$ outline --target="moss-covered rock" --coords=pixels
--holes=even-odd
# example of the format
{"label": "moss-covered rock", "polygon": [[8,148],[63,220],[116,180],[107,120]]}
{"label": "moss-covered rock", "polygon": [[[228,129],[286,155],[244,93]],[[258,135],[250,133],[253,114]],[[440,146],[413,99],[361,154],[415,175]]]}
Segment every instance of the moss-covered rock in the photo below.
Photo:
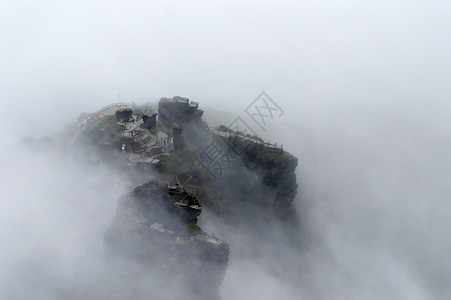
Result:
{"label": "moss-covered rock", "polygon": [[188,223],[190,224],[186,224],[183,229],[183,234],[190,235],[195,235],[203,233],[202,229],[197,225],[193,223]]}
{"label": "moss-covered rock", "polygon": [[122,125],[118,124],[115,116],[105,116],[98,119],[93,120],[87,123],[81,134],[88,139],[91,145],[103,147],[116,146],[121,144],[123,138],[122,135],[124,128]]}

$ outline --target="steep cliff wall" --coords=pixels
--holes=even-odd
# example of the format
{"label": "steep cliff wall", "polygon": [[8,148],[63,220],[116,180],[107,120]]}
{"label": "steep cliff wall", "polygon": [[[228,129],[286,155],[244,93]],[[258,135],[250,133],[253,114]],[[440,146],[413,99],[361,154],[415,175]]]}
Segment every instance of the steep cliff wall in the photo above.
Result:
{"label": "steep cliff wall", "polygon": [[296,222],[296,214],[293,201],[297,192],[297,187],[295,170],[298,164],[298,159],[291,154],[281,149],[277,149],[254,143],[242,154],[243,161],[247,168],[260,176],[264,185],[275,191],[275,195],[272,205],[275,215],[279,218],[291,222]]}

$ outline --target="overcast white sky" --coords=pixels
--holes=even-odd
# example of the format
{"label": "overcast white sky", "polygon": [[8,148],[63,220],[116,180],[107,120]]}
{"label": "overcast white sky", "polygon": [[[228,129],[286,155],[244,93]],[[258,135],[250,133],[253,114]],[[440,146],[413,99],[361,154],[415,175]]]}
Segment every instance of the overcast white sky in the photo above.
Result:
{"label": "overcast white sky", "polygon": [[30,118],[36,125],[21,132],[31,134],[46,129],[49,121],[35,111],[44,109],[58,113],[57,120],[73,119],[82,111],[93,111],[121,97],[126,101],[154,100],[162,96],[182,95],[198,100],[201,104],[239,111],[264,90],[285,108],[287,119],[293,120],[306,113],[313,114],[339,106],[363,105],[370,108],[383,106],[387,109],[400,110],[413,117],[443,120],[449,111],[451,56],[451,3],[447,1],[351,1],[36,1],[4,1],[0,1],[0,95],[3,105],[2,113],[9,118],[12,114]]}
{"label": "overcast white sky", "polygon": [[[72,123],[82,111],[92,112],[117,100],[141,102],[158,100],[162,96],[185,95],[205,106],[242,115],[243,110],[261,91],[266,91],[286,113],[268,128],[267,138],[284,144],[285,148],[299,157],[298,179],[301,189],[297,203],[304,225],[323,248],[304,256],[308,273],[304,282],[306,295],[326,299],[333,295],[343,299],[368,297],[418,299],[449,298],[451,271],[449,227],[451,185],[449,152],[451,131],[451,2],[436,0],[389,0],[223,1],[41,1],[0,0],[0,119],[3,142],[15,141],[27,135],[38,137],[55,133],[62,125]],[[8,147],[2,147],[2,182],[9,182],[2,192],[8,198],[0,210],[7,217],[11,208],[15,211],[10,218],[2,218],[1,229],[20,223],[33,213],[27,204],[22,214],[20,202],[36,205],[33,195],[47,204],[40,209],[51,216],[47,209],[60,201],[60,195],[48,194],[53,188],[41,173],[54,158],[42,159],[31,157],[19,165],[19,159],[9,161]],[[45,172],[49,178],[69,177],[61,185],[61,196],[75,184],[85,188],[77,193],[89,204],[105,192],[94,187],[106,178],[85,179],[73,166],[72,175],[54,165]],[[250,300],[263,293],[273,300],[285,288],[276,279],[261,273],[267,288],[251,280],[244,285]],[[240,275],[228,275],[223,287],[231,298],[238,299],[243,291],[233,289]],[[49,229],[35,219],[26,231],[40,243],[42,235],[33,233],[35,224],[46,235]],[[227,274],[245,274],[239,264],[233,262]],[[56,237],[63,235],[60,218],[52,228]],[[0,261],[19,253],[11,243],[12,250],[5,254],[0,253]],[[97,241],[104,229],[100,226],[92,240]],[[64,257],[71,251],[54,250]],[[25,249],[30,248],[25,240],[18,236]],[[79,208],[75,220],[86,212]],[[103,202],[102,211],[112,207]],[[70,226],[80,228],[75,221]]]}

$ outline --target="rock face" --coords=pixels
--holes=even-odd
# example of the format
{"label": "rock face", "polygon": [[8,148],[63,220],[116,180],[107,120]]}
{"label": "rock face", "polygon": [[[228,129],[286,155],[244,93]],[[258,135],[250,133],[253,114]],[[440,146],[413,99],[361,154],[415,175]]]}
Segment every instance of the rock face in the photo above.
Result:
{"label": "rock face", "polygon": [[268,148],[258,144],[252,144],[243,154],[243,160],[248,169],[261,175],[263,184],[275,192],[274,202],[269,204],[273,207],[274,215],[281,219],[291,222],[296,222],[296,212],[293,203],[297,190],[295,170],[298,164],[298,159],[289,153],[279,149]]}
{"label": "rock face", "polygon": [[159,118],[162,120],[173,122],[182,122],[182,123],[196,120],[200,120],[201,116],[203,115],[203,111],[198,109],[198,103],[193,101],[190,102],[188,98],[176,96],[172,98],[161,98],[158,106]]}
{"label": "rock face", "polygon": [[[111,227],[105,232],[104,241],[105,248],[113,255],[118,255],[151,266],[154,270],[158,269],[161,276],[167,276],[168,288],[178,288],[179,284],[183,282],[182,288],[186,290],[187,299],[220,299],[218,289],[223,279],[229,258],[229,246],[223,241],[204,232],[195,224],[202,208],[198,201],[192,194],[188,193],[180,186],[166,186],[155,181],[151,181],[122,196],[119,201],[115,218]],[[176,286],[170,287],[171,283]]]}
{"label": "rock face", "polygon": [[174,148],[177,150],[183,149],[184,145],[184,142],[182,134],[182,125],[179,123],[173,123],[172,131],[173,133],[174,144]]}
{"label": "rock face", "polygon": [[151,129],[155,127],[156,125],[156,121],[157,113],[154,111],[150,110],[146,110],[142,115],[143,123],[143,127],[147,129]]}

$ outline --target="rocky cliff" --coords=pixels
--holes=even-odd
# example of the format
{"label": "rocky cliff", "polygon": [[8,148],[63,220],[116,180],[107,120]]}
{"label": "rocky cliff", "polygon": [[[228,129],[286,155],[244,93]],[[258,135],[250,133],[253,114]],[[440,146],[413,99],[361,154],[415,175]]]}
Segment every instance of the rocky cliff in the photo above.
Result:
{"label": "rocky cliff", "polygon": [[105,233],[104,245],[110,254],[128,258],[157,270],[161,277],[165,278],[169,288],[176,289],[181,287],[175,285],[183,284],[187,299],[219,299],[218,288],[222,281],[227,265],[229,253],[229,246],[223,241],[202,231],[196,224],[202,208],[193,195],[187,192],[179,186],[166,186],[156,181],[151,181],[136,188],[131,192],[124,195],[119,199],[116,215],[112,225]]}
{"label": "rocky cliff", "polygon": [[[120,257],[146,265],[155,270],[170,282],[182,282],[193,299],[219,299],[218,288],[222,281],[227,265],[229,254],[229,247],[227,243],[202,231],[196,224],[202,209],[206,209],[216,219],[244,230],[262,230],[272,222],[279,222],[288,228],[298,227],[298,219],[293,203],[297,190],[295,171],[298,164],[297,158],[281,148],[262,143],[261,139],[234,132],[223,126],[223,131],[214,130],[201,119],[203,111],[198,109],[198,104],[185,98],[175,97],[160,100],[158,121],[149,128],[144,122],[142,112],[154,107],[133,107],[132,116],[123,122],[118,122],[114,114],[100,115],[80,121],[79,127],[71,140],[73,144],[88,144],[90,156],[117,166],[136,188],[125,194],[118,201],[116,215],[110,228],[105,232],[104,245],[110,255]],[[145,178],[154,178],[147,182],[143,184]]]}

